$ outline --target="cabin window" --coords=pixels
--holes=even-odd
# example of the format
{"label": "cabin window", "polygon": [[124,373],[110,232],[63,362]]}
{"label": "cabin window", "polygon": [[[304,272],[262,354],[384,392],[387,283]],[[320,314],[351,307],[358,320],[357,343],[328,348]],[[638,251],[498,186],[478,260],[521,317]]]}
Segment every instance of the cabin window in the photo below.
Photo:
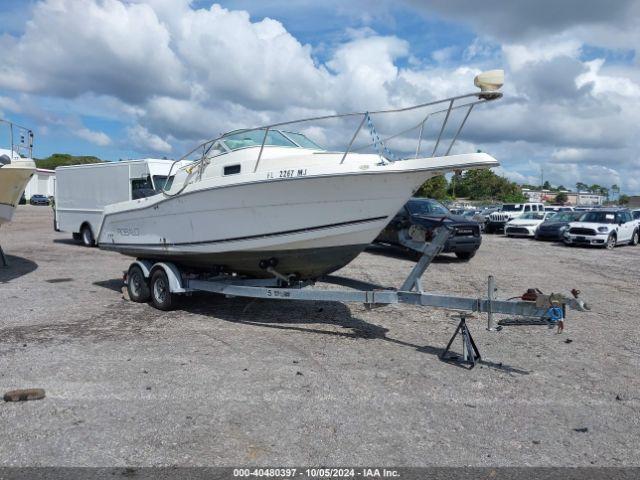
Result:
{"label": "cabin window", "polygon": [[241,166],[242,165],[238,164],[237,165],[233,165],[227,166],[224,167],[224,175],[240,174],[241,170]]}
{"label": "cabin window", "polygon": [[131,198],[136,199],[145,198],[156,194],[157,192],[154,190],[150,175],[145,178],[135,179],[131,179]]}

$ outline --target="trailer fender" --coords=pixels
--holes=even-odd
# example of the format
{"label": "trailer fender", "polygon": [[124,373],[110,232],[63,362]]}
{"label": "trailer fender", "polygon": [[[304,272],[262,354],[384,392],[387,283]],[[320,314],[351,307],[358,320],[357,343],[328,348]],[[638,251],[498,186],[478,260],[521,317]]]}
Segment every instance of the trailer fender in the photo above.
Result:
{"label": "trailer fender", "polygon": [[153,272],[153,271],[159,268],[163,269],[167,276],[169,281],[169,286],[171,293],[184,293],[188,291],[183,287],[182,282],[182,277],[179,270],[173,263],[165,262],[161,262],[153,265],[149,272],[150,276]]}
{"label": "trailer fender", "polygon": [[152,261],[148,260],[143,260],[139,259],[134,262],[133,262],[129,268],[134,265],[138,265],[141,269],[144,275],[144,277],[148,279],[150,276],[153,265],[154,265]]}

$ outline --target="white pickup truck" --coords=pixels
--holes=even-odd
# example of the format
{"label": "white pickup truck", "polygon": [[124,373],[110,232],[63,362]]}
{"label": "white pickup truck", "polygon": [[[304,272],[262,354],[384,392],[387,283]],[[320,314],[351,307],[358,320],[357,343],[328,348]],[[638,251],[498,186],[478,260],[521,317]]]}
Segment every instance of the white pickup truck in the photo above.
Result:
{"label": "white pickup truck", "polygon": [[577,222],[571,222],[563,235],[564,243],[569,246],[578,245],[589,245],[605,247],[612,250],[617,245],[624,244],[637,245],[640,240],[640,222],[634,219],[631,212],[626,209],[602,209],[588,212]]}
{"label": "white pickup truck", "polygon": [[491,213],[488,218],[485,226],[485,230],[487,233],[491,233],[503,230],[508,221],[521,217],[523,214],[531,212],[538,212],[542,213],[546,210],[542,203],[526,203],[518,204],[512,203],[510,204],[503,204],[499,211]]}

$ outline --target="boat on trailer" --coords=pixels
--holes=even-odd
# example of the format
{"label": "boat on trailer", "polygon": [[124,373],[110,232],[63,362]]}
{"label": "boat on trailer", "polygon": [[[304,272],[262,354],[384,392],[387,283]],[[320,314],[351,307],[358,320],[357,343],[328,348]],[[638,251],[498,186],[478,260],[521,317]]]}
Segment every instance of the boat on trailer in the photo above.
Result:
{"label": "boat on trailer", "polygon": [[[16,208],[28,183],[37,168],[32,158],[33,142],[34,135],[30,129],[15,124],[9,121],[0,119],[0,131],[6,128],[8,135],[8,148],[0,148],[0,226],[7,223],[11,222]],[[0,261],[6,265],[4,254],[0,246]]]}
{"label": "boat on trailer", "polygon": [[[535,298],[498,300],[495,278],[488,278],[486,297],[464,297],[426,293],[420,280],[433,259],[442,251],[453,230],[441,223],[429,244],[402,237],[403,244],[421,255],[400,288],[390,288],[327,275],[347,264],[377,236],[404,203],[426,179],[451,171],[497,166],[497,161],[485,153],[449,155],[474,105],[499,98],[503,74],[492,72],[475,80],[482,92],[392,111],[349,114],[321,118],[360,117],[360,122],[345,151],[327,151],[301,133],[291,132],[289,124],[310,121],[318,118],[231,132],[201,145],[200,159],[178,170],[170,187],[160,195],[106,207],[99,236],[99,247],[137,257],[125,274],[126,294],[133,302],[148,302],[162,311],[175,308],[178,296],[207,292],[233,297],[281,300],[354,302],[373,308],[394,304],[407,304],[457,310],[458,326],[439,358],[473,367],[482,359],[468,327],[469,312],[487,315],[487,330],[498,331],[494,313],[533,318],[541,325],[549,325],[550,311],[563,318],[567,307],[581,312],[590,309],[574,288],[570,295],[536,292]],[[413,127],[381,140],[375,131],[371,115],[417,110],[436,106]],[[419,133],[414,157],[396,161],[384,143],[416,129]],[[420,156],[426,120],[439,113],[445,116],[430,156]],[[436,155],[450,114],[460,107],[465,115],[442,156]],[[352,145],[366,123],[378,154],[359,153]],[[462,340],[462,355],[453,355],[450,348],[458,334]],[[318,279],[350,288],[316,288],[315,283]]]}
{"label": "boat on trailer", "polygon": [[[193,163],[175,169],[172,183],[160,195],[111,205],[105,208],[98,236],[98,247],[141,259],[168,262],[187,270],[222,272],[254,278],[269,278],[273,269],[285,277],[311,281],[345,266],[371,243],[401,207],[426,180],[447,172],[499,166],[497,160],[485,153],[449,154],[474,106],[501,98],[502,72],[494,71],[476,77],[477,92],[399,109],[323,116],[234,131],[203,143],[179,160],[195,158]],[[358,125],[345,150],[334,151],[323,148],[305,134],[293,131],[292,125],[307,126],[315,122],[355,120]],[[382,139],[377,132],[373,121],[383,124],[391,114],[406,114],[420,120],[408,129]],[[394,138],[407,138],[411,131],[417,133],[417,148],[400,160],[390,153],[387,144]],[[426,121],[438,115],[444,116],[433,150],[428,154],[422,153]],[[464,116],[453,136],[446,139],[444,133],[452,112],[460,110]],[[364,152],[353,144],[364,135],[373,153]]]}
{"label": "boat on trailer", "polygon": [[29,181],[35,172],[36,166],[32,158],[33,140],[33,132],[27,128],[19,126],[6,120],[0,119],[0,128],[6,127],[9,134],[9,143],[8,148],[0,148],[0,225],[11,221],[16,207]]}

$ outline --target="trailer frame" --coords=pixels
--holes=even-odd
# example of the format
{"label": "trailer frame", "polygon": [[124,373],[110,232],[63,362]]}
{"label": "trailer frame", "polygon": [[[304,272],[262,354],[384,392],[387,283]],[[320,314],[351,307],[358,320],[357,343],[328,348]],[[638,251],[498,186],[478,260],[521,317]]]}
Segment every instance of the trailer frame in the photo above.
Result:
{"label": "trailer frame", "polygon": [[[368,309],[395,304],[408,304],[456,311],[460,322],[441,359],[445,361],[455,360],[473,367],[481,357],[466,323],[473,313],[487,313],[487,331],[498,331],[503,327],[495,325],[494,314],[504,314],[543,320],[547,317],[549,308],[553,305],[561,305],[565,313],[567,307],[581,312],[590,309],[579,296],[579,291],[573,290],[571,296],[554,293],[548,295],[540,294],[534,301],[522,300],[498,300],[496,280],[492,275],[488,276],[486,297],[467,297],[429,293],[422,289],[421,278],[432,261],[443,249],[453,230],[441,223],[430,243],[416,242],[405,236],[401,236],[401,242],[406,248],[420,252],[421,256],[399,289],[385,288],[374,288],[369,284],[362,288],[349,289],[317,288],[314,281],[301,281],[289,276],[283,275],[276,270],[277,260],[264,261],[266,271],[271,278],[249,278],[227,273],[196,273],[183,270],[174,263],[144,259],[138,259],[132,263],[124,277],[130,299],[141,302],[150,300],[154,306],[162,310],[169,310],[175,306],[174,295],[188,295],[198,292],[216,293],[231,297],[308,301],[329,301],[364,304]],[[146,283],[145,295],[132,291],[132,283],[128,280],[135,271],[139,288],[140,271]],[[448,352],[457,334],[462,336],[462,356],[452,357]],[[327,276],[321,280],[330,284],[335,277]]]}

